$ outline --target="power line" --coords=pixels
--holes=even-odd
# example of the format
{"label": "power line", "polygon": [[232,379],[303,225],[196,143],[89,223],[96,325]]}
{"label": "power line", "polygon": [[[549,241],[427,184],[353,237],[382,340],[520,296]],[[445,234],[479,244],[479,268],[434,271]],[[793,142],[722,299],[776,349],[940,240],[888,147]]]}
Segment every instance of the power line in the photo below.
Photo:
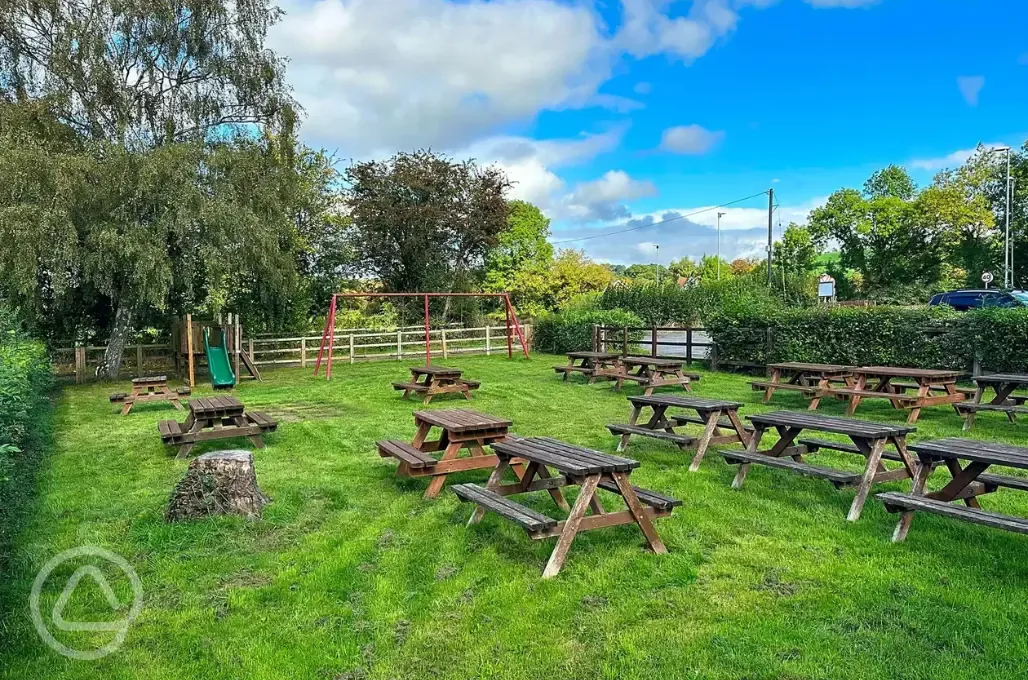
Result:
{"label": "power line", "polygon": [[763,191],[752,195],[718,205],[698,210],[690,213],[659,221],[615,231],[592,235],[583,237],[553,241],[552,245],[582,241],[611,236],[660,225],[684,219],[707,212],[715,210],[752,199],[759,196],[766,195],[768,191]]}

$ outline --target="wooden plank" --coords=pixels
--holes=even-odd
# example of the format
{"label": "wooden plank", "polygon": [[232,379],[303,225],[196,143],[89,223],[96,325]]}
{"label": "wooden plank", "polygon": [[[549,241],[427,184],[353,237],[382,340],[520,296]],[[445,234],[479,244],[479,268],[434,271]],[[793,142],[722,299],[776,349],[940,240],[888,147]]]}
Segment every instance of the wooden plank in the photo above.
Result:
{"label": "wooden plank", "polygon": [[541,514],[530,508],[519,504],[489,490],[474,484],[460,484],[449,487],[463,502],[472,502],[517,523],[528,531],[533,532],[543,531],[553,527],[557,524],[556,520]]}
{"label": "wooden plank", "polygon": [[815,413],[806,413],[785,411],[748,415],[746,419],[755,424],[765,424],[770,427],[783,426],[811,429],[839,434],[861,436],[874,438],[901,435],[916,431],[916,427],[905,425],[895,425],[842,417],[827,416]]}
{"label": "wooden plank", "polygon": [[882,501],[889,512],[920,511],[936,514],[1017,533],[1028,534],[1028,520],[1021,518],[958,505],[947,502],[910,494],[894,492],[877,494],[877,498]]}
{"label": "wooden plank", "polygon": [[841,471],[821,466],[817,466],[787,458],[781,458],[755,453],[725,450],[717,452],[730,464],[753,463],[783,469],[803,475],[825,479],[838,486],[847,486],[859,484],[861,478],[860,474]]}

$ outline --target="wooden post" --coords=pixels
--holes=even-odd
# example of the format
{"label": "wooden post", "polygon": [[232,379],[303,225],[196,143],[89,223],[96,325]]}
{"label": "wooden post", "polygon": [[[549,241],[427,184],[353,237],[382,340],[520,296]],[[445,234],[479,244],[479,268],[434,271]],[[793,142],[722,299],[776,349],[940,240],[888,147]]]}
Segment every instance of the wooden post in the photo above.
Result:
{"label": "wooden post", "polygon": [[429,307],[429,295],[424,295],[424,320],[425,342],[425,346],[426,366],[431,366],[430,334]]}
{"label": "wooden post", "polygon": [[355,352],[354,335],[351,333],[349,336],[349,360],[350,364],[355,364]]}
{"label": "wooden post", "polygon": [[192,314],[187,314],[186,318],[187,332],[187,347],[189,387],[194,389],[195,385],[195,371],[193,351]]}
{"label": "wooden post", "polygon": [[402,330],[397,330],[397,360],[402,360]]}
{"label": "wooden post", "polygon": [[307,363],[306,360],[306,337],[301,337],[300,358],[301,368],[305,368]]}
{"label": "wooden post", "polygon": [[693,358],[693,330],[691,326],[686,329],[686,360],[687,366],[692,366]]}
{"label": "wooden post", "polygon": [[141,343],[136,345],[136,361],[138,377],[142,377],[144,374],[143,359],[144,361],[143,351],[143,347]]}
{"label": "wooden post", "polygon": [[[234,315],[234,340],[233,345],[234,355],[235,383],[238,384],[241,376],[240,371],[240,357],[242,350],[242,330],[239,321],[239,316],[236,312]],[[251,357],[251,361],[255,360]]]}
{"label": "wooden post", "polygon": [[598,326],[594,324],[592,328],[592,351],[597,352],[601,351],[599,344],[599,339]]}
{"label": "wooden post", "polygon": [[85,347],[80,344],[76,344],[74,350],[74,359],[76,383],[79,384],[83,383],[84,379],[85,367],[86,362],[85,357]]}
{"label": "wooden post", "polygon": [[444,360],[448,358],[448,351],[446,334],[446,330],[444,327],[441,331],[441,349]]}
{"label": "wooden post", "polygon": [[622,356],[627,356],[628,354],[629,331],[627,326],[623,329]]}
{"label": "wooden post", "polygon": [[485,353],[490,356],[491,353],[491,348],[490,327],[487,322],[485,329]]}
{"label": "wooden post", "polygon": [[657,354],[657,327],[653,326],[651,330],[651,356],[656,358]]}

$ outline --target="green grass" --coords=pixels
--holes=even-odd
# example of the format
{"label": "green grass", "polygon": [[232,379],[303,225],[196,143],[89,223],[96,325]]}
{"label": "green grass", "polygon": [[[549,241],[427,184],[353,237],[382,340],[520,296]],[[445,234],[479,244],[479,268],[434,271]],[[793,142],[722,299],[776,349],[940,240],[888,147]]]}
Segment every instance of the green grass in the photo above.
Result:
{"label": "green grass", "polygon": [[[250,408],[278,412],[282,425],[255,456],[260,486],[274,500],[258,523],[229,518],[170,525],[162,520],[168,494],[187,467],[160,444],[155,422],[180,415],[166,406],[143,406],[124,419],[108,401],[109,386],[68,387],[56,411],[54,450],[41,470],[34,519],[19,542],[14,581],[2,588],[12,612],[0,625],[0,678],[541,678],[722,678],[727,679],[1022,678],[1028,659],[1028,538],[931,516],[918,516],[904,545],[888,541],[896,520],[871,498],[859,523],[844,521],[854,491],[767,468],[753,468],[742,491],[728,488],[735,469],[711,453],[698,473],[688,473],[686,458],[669,444],[635,438],[627,454],[641,461],[632,482],[682,498],[685,504],[656,525],[670,552],[662,557],[644,551],[638,528],[627,526],[580,534],[559,577],[544,582],[539,576],[554,541],[533,542],[516,526],[492,514],[474,528],[464,527],[471,510],[446,491],[432,503],[421,498],[425,480],[396,480],[394,464],[375,455],[375,439],[412,437],[414,403],[400,400],[387,383],[407,373],[399,362],[337,366],[333,382],[312,379],[308,370],[268,371],[265,384],[246,382],[235,392]],[[146,604],[120,651],[94,662],[69,661],[44,646],[28,618],[28,594],[39,567],[56,553],[81,544],[100,545],[125,557],[140,572]],[[537,354],[529,361],[484,356],[447,360],[483,383],[470,406],[512,419],[519,435],[548,435],[607,451],[615,447],[603,424],[626,420],[629,405],[606,384],[560,383],[549,368],[558,358]],[[764,410],[742,375],[706,374],[696,394],[745,401],[744,414]],[[961,420],[949,408],[924,409],[915,439],[960,435]],[[1028,430],[983,413],[974,436],[1024,444]],[[1002,490],[983,501],[987,508],[1028,516],[1028,497]],[[86,588],[65,618],[97,617],[109,610],[97,593]],[[858,412],[864,418],[901,423],[905,414],[870,402]],[[45,591],[44,612],[53,606],[71,567],[55,572]],[[62,633],[63,640],[104,644],[111,634]],[[770,408],[804,408],[800,395],[779,393]],[[543,512],[556,513],[545,493],[525,501]],[[818,454],[852,469],[853,456]],[[442,397],[431,408],[466,405]],[[455,476],[462,481],[484,481],[479,472]],[[830,402],[821,412],[841,415],[841,405]],[[909,488],[897,482],[877,490]]]}

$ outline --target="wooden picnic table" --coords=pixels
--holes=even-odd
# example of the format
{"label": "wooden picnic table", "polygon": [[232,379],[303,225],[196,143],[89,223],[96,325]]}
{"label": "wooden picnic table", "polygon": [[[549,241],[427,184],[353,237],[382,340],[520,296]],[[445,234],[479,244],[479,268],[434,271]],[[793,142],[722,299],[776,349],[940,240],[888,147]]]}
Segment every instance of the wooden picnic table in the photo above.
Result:
{"label": "wooden picnic table", "polygon": [[413,393],[424,396],[423,404],[428,404],[434,396],[441,394],[460,393],[466,400],[471,400],[470,391],[480,387],[480,382],[462,379],[462,370],[460,369],[432,365],[410,367],[411,377],[410,382],[392,382],[394,389],[404,391],[403,398],[407,398]]}
{"label": "wooden picnic table", "polygon": [[751,382],[752,390],[765,392],[761,403],[768,403],[776,390],[801,391],[804,395],[813,398],[808,410],[816,410],[822,397],[818,394],[835,384],[841,384],[852,387],[852,378],[854,367],[842,365],[796,362],[773,363],[767,366],[770,374],[769,380]]}
{"label": "wooden picnic table", "polygon": [[[512,421],[467,409],[443,409],[431,411],[418,411],[414,413],[416,432],[410,444],[399,440],[383,440],[376,443],[380,457],[394,457],[400,462],[396,473],[397,477],[431,477],[424,495],[426,499],[435,498],[444,485],[447,475],[456,472],[489,468],[495,468],[498,463],[497,457],[486,453],[483,447],[506,440]],[[434,428],[438,428],[440,433],[437,439],[429,440],[429,436]],[[438,459],[429,454],[442,451]],[[466,449],[468,456],[459,457],[460,453]]]}
{"label": "wooden picnic table", "polygon": [[[632,434],[673,442],[682,450],[695,450],[689,471],[697,471],[709,445],[740,443],[746,447],[751,430],[739,420],[738,411],[743,403],[691,396],[663,395],[629,396],[632,409],[628,424],[610,424],[606,426],[611,433],[620,437],[617,449],[618,453],[625,450]],[[698,425],[703,427],[701,433],[693,434],[675,429],[676,427],[685,428]],[[645,409],[652,409],[652,414],[646,423],[639,424],[639,419]],[[679,414],[667,415],[668,409],[684,409],[697,415]]]}
{"label": "wooden picnic table", "polygon": [[684,360],[637,356],[625,356],[620,359],[621,366],[616,378],[615,389],[620,390],[625,380],[633,381],[645,388],[644,395],[651,395],[656,388],[666,386],[680,386],[686,391],[691,391],[690,381],[695,380],[700,380],[701,375],[694,373],[688,373],[683,370]]}
{"label": "wooden picnic table", "polygon": [[[965,420],[963,430],[968,431],[973,428],[977,412],[982,411],[1000,412],[1005,413],[1010,422],[1016,422],[1016,414],[1028,414],[1028,407],[1024,407],[1028,396],[1011,394],[1016,390],[1028,387],[1028,375],[996,373],[973,376],[976,387],[972,400],[963,402],[955,406]],[[987,390],[991,390],[995,393],[991,401],[983,402]]]}
{"label": "wooden picnic table", "polygon": [[[497,443],[492,446],[499,460],[485,488],[472,484],[455,485],[451,488],[461,500],[478,505],[469,521],[469,525],[478,523],[487,511],[492,511],[521,525],[533,540],[557,537],[557,542],[542,574],[544,579],[558,575],[577,532],[634,523],[640,527],[650,548],[656,553],[668,552],[651,522],[654,518],[667,516],[681,501],[658,493],[632,486],[629,481],[630,472],[639,466],[638,462],[544,437],[534,437]],[[565,521],[559,521],[506,498],[511,495],[547,489],[560,509],[569,509],[560,489],[573,485],[581,488]],[[622,499],[628,509],[616,512],[607,511],[597,493],[598,488],[609,491]],[[515,483],[502,483],[503,475],[516,461],[528,461],[527,468]]]}
{"label": "wooden picnic table", "polygon": [[257,448],[264,448],[263,434],[277,430],[277,422],[263,413],[257,412],[246,412],[243,404],[237,398],[228,396],[191,399],[188,403],[189,413],[185,422],[180,424],[174,420],[166,420],[158,422],[158,427],[163,443],[179,447],[177,458],[186,458],[196,443],[207,441],[240,437],[245,437]]}
{"label": "wooden picnic table", "polygon": [[[741,488],[752,463],[788,470],[803,475],[826,479],[838,488],[845,486],[857,486],[857,492],[847,516],[849,522],[859,519],[868,494],[873,484],[915,477],[916,463],[907,450],[905,437],[917,428],[802,412],[780,411],[746,416],[755,428],[745,451],[719,451],[728,463],[740,465],[731,488]],[[815,453],[822,449],[862,455],[866,460],[864,473],[856,473],[810,464],[803,459],[804,455]],[[796,439],[805,429],[847,436],[851,440],[850,444],[815,438]],[[768,429],[775,429],[779,435],[779,441],[769,450],[758,451],[761,440]],[[883,465],[882,460],[900,461],[904,467],[890,470]],[[890,443],[894,451],[885,450]]]}
{"label": "wooden picnic table", "polygon": [[180,401],[182,397],[190,395],[190,389],[186,387],[172,389],[168,384],[167,375],[132,378],[131,394],[115,393],[110,396],[110,402],[123,403],[121,415],[128,415],[136,403],[163,402],[170,402],[177,410],[184,410]]}
{"label": "wooden picnic table", "polygon": [[[1005,488],[1020,491],[1028,491],[1028,478],[985,473],[991,465],[1028,470],[1028,448],[998,443],[956,438],[922,442],[911,447],[919,459],[919,467],[909,494],[894,492],[876,494],[890,512],[902,513],[893,534],[893,542],[900,542],[906,538],[915,511],[928,512],[1019,533],[1028,533],[1028,519],[999,514],[982,510],[977,497]],[[926,483],[934,468],[941,464],[946,465],[952,477],[951,481],[937,491],[926,493]],[[952,501],[963,501],[967,507],[955,506]],[[960,466],[960,461],[968,461],[965,466]]]}
{"label": "wooden picnic table", "polygon": [[[876,398],[889,400],[894,408],[909,410],[907,423],[912,424],[917,421],[922,407],[947,404],[954,405],[965,400],[966,395],[958,390],[955,382],[962,375],[962,371],[873,366],[853,369],[854,381],[852,387],[830,388],[818,392],[815,396],[834,395],[850,399],[846,414],[851,417],[862,400]],[[916,388],[915,394],[907,394],[908,384],[893,386],[893,381],[898,378],[910,380]],[[932,392],[943,392],[933,396]]]}
{"label": "wooden picnic table", "polygon": [[580,373],[588,377],[588,383],[592,384],[596,379],[615,379],[620,371],[620,353],[581,351],[567,353],[568,361],[567,365],[553,367],[555,372],[563,375],[563,381],[567,382],[571,373]]}

